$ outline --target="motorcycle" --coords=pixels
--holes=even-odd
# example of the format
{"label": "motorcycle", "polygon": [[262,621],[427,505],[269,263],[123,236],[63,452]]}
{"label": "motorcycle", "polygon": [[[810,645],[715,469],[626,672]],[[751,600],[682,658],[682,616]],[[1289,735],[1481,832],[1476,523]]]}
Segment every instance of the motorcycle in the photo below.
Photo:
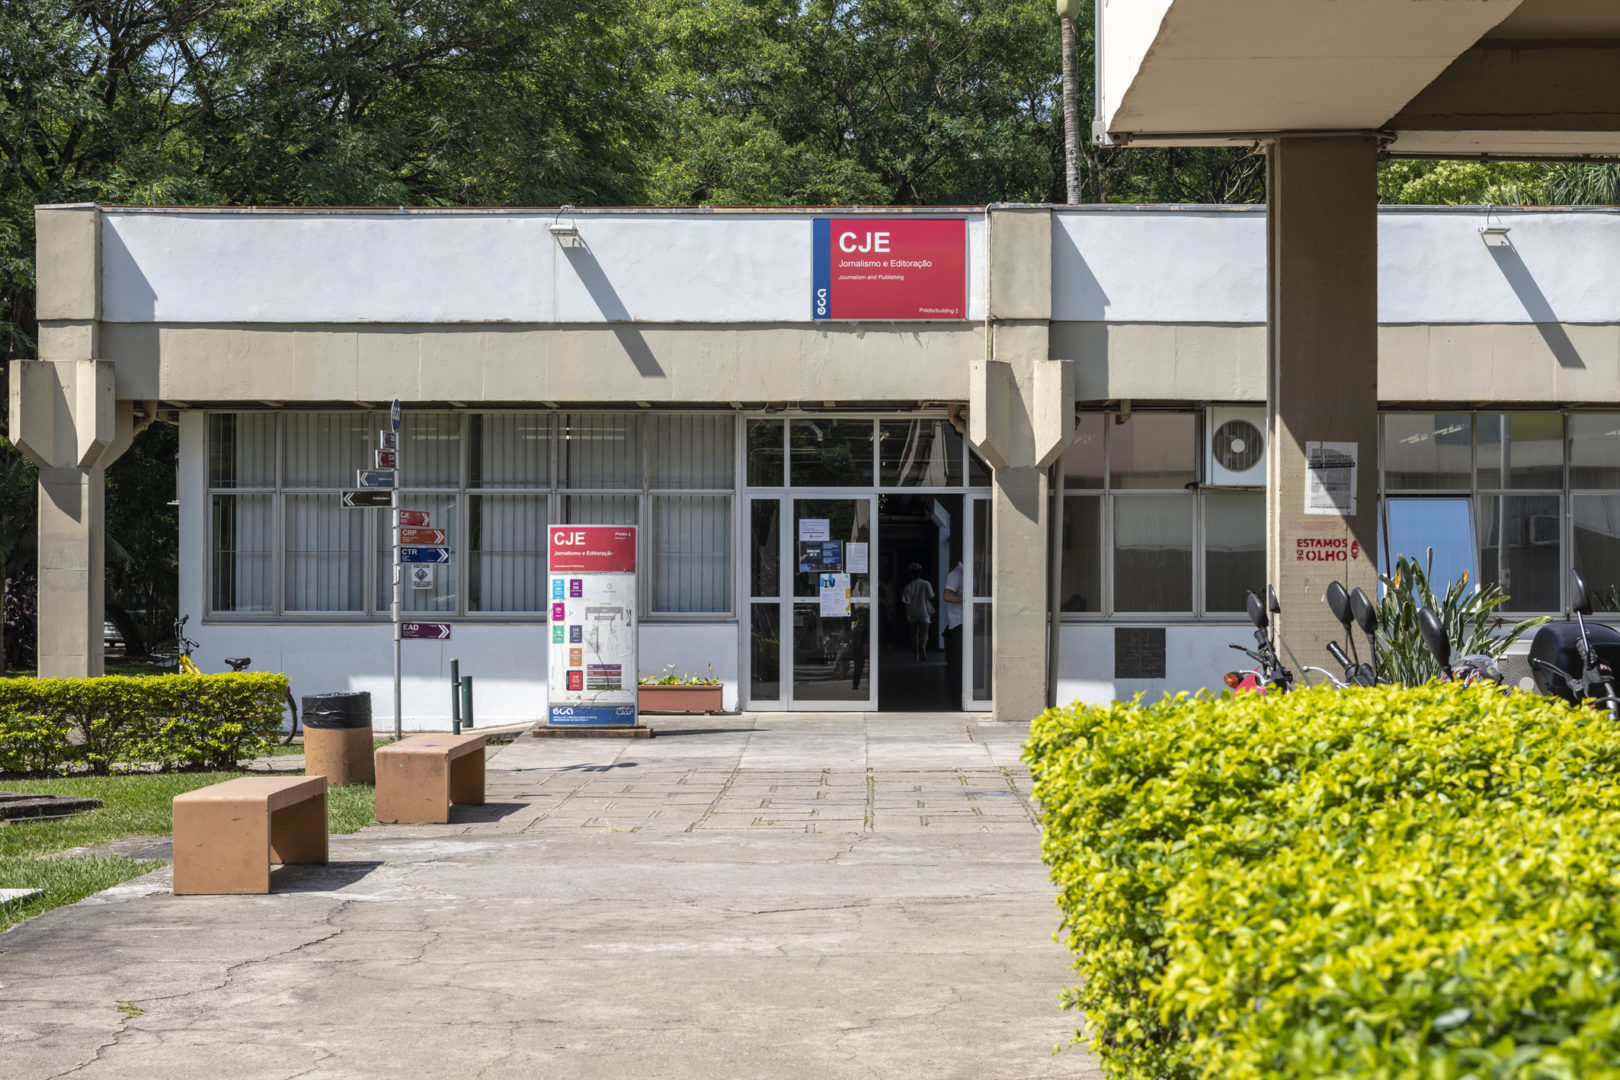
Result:
{"label": "motorcycle", "polygon": [[1448,635],[1435,612],[1427,606],[1419,607],[1417,615],[1418,628],[1427,648],[1438,664],[1444,681],[1461,682],[1465,687],[1487,682],[1499,685],[1503,682],[1503,675],[1489,655],[1473,654],[1459,658],[1456,663],[1452,663],[1452,645]]}
{"label": "motorcycle", "polygon": [[1606,710],[1611,720],[1620,721],[1620,699],[1616,693],[1614,669],[1620,662],[1620,632],[1604,624],[1586,624],[1585,619],[1593,610],[1588,592],[1579,573],[1572,569],[1572,607],[1575,618],[1574,622],[1549,623],[1542,626],[1532,640],[1529,657],[1532,679],[1537,690],[1544,695],[1558,697],[1571,704]]}
{"label": "motorcycle", "polygon": [[[1337,642],[1328,641],[1326,649],[1344,671],[1344,679],[1333,679],[1336,686],[1376,686],[1377,647],[1376,642],[1377,620],[1376,609],[1360,587],[1349,593],[1339,581],[1330,582],[1324,596],[1335,618],[1343,627],[1350,652],[1348,656]],[[1361,627],[1367,637],[1371,663],[1361,663],[1351,627],[1353,622]]]}
{"label": "motorcycle", "polygon": [[[1255,627],[1254,636],[1256,644],[1254,649],[1235,643],[1228,645],[1231,649],[1241,652],[1256,662],[1256,667],[1248,671],[1228,671],[1223,678],[1224,684],[1235,691],[1266,693],[1285,693],[1294,689],[1295,679],[1293,672],[1282,664],[1276,650],[1280,637],[1272,631],[1267,605],[1254,592],[1247,595],[1247,615]],[[1274,589],[1268,585],[1269,613],[1280,613],[1280,606]],[[1281,643],[1296,667],[1300,666],[1285,641]]]}

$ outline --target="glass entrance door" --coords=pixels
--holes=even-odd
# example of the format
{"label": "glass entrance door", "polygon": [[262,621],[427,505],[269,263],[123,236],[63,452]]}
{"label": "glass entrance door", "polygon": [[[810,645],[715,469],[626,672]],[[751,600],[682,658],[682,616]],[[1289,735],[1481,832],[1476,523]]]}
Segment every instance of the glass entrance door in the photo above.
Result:
{"label": "glass entrance door", "polygon": [[783,567],[792,580],[785,592],[784,606],[790,608],[782,622],[792,634],[784,676],[789,679],[788,704],[792,707],[855,711],[875,709],[876,699],[872,625],[871,575],[876,499],[875,495],[825,497],[791,497],[792,525],[783,538],[788,551]]}
{"label": "glass entrance door", "polygon": [[971,495],[967,500],[967,544],[971,557],[964,569],[964,624],[962,632],[969,642],[964,670],[963,705],[966,710],[989,710],[992,704],[991,572],[992,500],[988,495]]}

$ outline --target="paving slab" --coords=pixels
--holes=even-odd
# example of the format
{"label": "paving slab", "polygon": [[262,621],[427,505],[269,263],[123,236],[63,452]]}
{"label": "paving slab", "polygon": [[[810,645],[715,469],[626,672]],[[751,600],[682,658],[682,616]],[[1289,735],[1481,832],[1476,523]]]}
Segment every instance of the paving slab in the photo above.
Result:
{"label": "paving slab", "polygon": [[449,825],[380,825],[331,839],[331,864],[276,868],[270,896],[171,896],[165,869],[46,914],[0,936],[0,1074],[18,1078],[441,1077],[1102,1077],[1082,1048],[1064,1049],[1077,1019],[1057,1003],[1072,971],[1052,935],[1058,922],[1018,752],[1020,728],[954,716],[852,715],[661,718],[654,740],[518,739],[488,760],[488,804],[454,809]]}

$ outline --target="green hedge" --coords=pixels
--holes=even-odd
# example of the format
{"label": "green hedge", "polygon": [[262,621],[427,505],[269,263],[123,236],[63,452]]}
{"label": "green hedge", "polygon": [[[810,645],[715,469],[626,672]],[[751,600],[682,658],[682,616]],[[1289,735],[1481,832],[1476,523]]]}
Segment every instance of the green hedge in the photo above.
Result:
{"label": "green hedge", "polygon": [[1086,1034],[1114,1080],[1205,1077],[1584,1078],[1620,1076],[1620,731],[1597,716],[1546,698],[1432,684],[1420,687],[1165,699],[1159,703],[1053,709],[1036,721],[1026,750],[1046,828],[1043,852],[1059,889],[1065,936],[1083,981],[1064,997],[1088,1016]]}
{"label": "green hedge", "polygon": [[229,767],[268,748],[284,718],[288,679],[279,673],[232,673],[228,674],[42,679],[21,678],[0,680],[0,772],[41,774],[70,770],[105,774],[118,764],[151,763],[166,767]]}

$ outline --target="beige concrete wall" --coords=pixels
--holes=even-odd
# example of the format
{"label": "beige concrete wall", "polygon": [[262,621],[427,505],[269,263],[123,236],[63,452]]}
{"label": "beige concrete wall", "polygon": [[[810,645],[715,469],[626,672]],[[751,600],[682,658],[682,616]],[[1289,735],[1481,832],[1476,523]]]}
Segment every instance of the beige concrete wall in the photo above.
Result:
{"label": "beige concrete wall", "polygon": [[167,326],[107,324],[104,351],[117,359],[120,398],[157,398],[178,402],[387,400],[491,402],[678,402],[682,403],[966,400],[969,363],[986,352],[982,323],[922,329],[884,324],[815,327],[626,325],[622,327],[478,326]]}

